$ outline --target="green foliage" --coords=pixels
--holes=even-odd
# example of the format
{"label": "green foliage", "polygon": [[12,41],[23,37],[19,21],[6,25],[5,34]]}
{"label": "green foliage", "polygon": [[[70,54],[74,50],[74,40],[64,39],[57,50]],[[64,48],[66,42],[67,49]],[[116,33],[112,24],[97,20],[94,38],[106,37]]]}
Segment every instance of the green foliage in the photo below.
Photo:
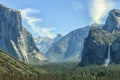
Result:
{"label": "green foliage", "polygon": [[40,73],[44,74],[46,72],[41,69],[38,69],[33,66],[28,65],[18,60],[11,57],[5,53],[1,51],[0,52],[0,80],[34,80],[31,78],[36,77],[38,76],[38,72],[40,75]]}
{"label": "green foliage", "polygon": [[44,80],[119,80],[120,78],[120,65],[110,65],[107,67],[99,66],[93,65],[95,66],[81,67],[76,67],[77,63],[60,63],[62,64],[58,63],[60,64],[56,63],[58,64],[52,64],[42,65],[38,67],[46,70],[47,70],[48,73],[42,76],[41,79]]}
{"label": "green foliage", "polygon": [[92,27],[90,31],[91,36],[98,42],[100,42],[102,44],[110,44],[116,39],[114,35],[108,32],[101,29],[97,27]]}
{"label": "green foliage", "polygon": [[107,67],[99,66],[93,65],[95,66],[81,67],[75,67],[79,64],[77,63],[54,63],[46,64],[35,66],[31,66],[21,62],[18,60],[14,59],[8,55],[0,51],[0,80],[119,80],[120,78],[120,65],[110,65]]}

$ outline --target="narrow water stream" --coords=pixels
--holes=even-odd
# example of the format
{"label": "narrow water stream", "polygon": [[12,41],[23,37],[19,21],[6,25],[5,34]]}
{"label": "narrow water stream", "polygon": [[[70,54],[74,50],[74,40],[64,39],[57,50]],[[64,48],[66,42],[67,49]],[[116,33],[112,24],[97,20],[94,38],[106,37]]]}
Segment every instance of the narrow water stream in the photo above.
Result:
{"label": "narrow water stream", "polygon": [[109,62],[110,64],[111,58],[110,50],[110,46],[109,44],[108,49],[107,55],[108,53],[107,58],[105,61],[105,62],[104,66],[108,66]]}

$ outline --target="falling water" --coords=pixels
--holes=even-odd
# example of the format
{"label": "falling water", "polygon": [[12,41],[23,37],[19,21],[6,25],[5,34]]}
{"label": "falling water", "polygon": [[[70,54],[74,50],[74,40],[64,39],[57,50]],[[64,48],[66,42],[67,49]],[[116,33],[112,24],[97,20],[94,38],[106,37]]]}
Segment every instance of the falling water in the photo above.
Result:
{"label": "falling water", "polygon": [[107,58],[105,61],[105,62],[104,66],[108,66],[109,62],[110,64],[111,59],[110,48],[110,44],[108,47],[108,51],[107,55],[108,53]]}

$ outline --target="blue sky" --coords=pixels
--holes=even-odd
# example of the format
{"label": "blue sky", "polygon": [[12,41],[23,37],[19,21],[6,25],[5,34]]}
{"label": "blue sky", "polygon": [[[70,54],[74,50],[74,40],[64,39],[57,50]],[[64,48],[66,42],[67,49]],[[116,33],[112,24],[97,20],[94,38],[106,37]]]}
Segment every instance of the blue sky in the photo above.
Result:
{"label": "blue sky", "polygon": [[[26,28],[31,32],[34,37],[41,36],[45,36],[50,37],[52,38],[56,36],[56,34],[60,33],[61,34],[66,34],[73,30],[89,25],[95,22],[96,20],[96,22],[104,24],[105,19],[109,10],[113,9],[114,8],[120,9],[120,4],[119,6],[120,0],[0,0],[0,3],[4,4],[10,7],[21,11],[23,19],[23,23]],[[99,5],[99,6],[97,5],[98,3]],[[98,17],[93,17],[96,16]],[[104,16],[105,18],[103,18]],[[104,8],[106,9],[103,9]]]}

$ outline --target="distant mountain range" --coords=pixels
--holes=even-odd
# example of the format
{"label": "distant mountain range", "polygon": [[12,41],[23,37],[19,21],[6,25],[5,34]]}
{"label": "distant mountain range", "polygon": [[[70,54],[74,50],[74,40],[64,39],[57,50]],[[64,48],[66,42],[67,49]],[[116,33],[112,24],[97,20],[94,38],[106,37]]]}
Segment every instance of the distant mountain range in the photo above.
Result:
{"label": "distant mountain range", "polygon": [[58,41],[64,36],[60,34],[57,34],[57,36],[55,38],[43,37],[40,36],[34,39],[36,44],[40,51],[44,54],[48,51],[50,47]]}
{"label": "distant mountain range", "polygon": [[48,59],[50,62],[63,62],[67,61],[65,62],[72,61],[80,61],[81,57],[81,52],[83,48],[83,42],[85,38],[86,37],[87,37],[89,30],[90,27],[88,26],[87,27],[81,28],[80,28],[69,33],[57,42],[51,47],[50,48],[46,54],[45,55]]}
{"label": "distant mountain range", "polygon": [[101,65],[113,63],[120,63],[120,10],[115,9],[110,11],[109,14],[109,15],[104,25],[98,24],[95,23],[95,24],[77,29],[72,31],[66,35],[64,36],[63,36],[59,34],[53,39],[46,37],[40,37],[33,39],[32,35],[23,27],[22,23],[21,16],[20,12],[13,9],[7,7],[1,4],[0,5],[0,50],[5,51],[3,52],[7,53],[15,58],[20,60],[26,63],[33,64],[41,64],[41,63],[46,61],[51,62],[80,62],[79,65],[80,66],[94,65],[93,64]]}
{"label": "distant mountain range", "polygon": [[[90,26],[85,26],[87,27],[84,27],[77,29],[73,31],[72,31],[66,35],[61,39],[51,46],[50,48],[45,55],[48,59],[50,62],[77,62],[81,61],[82,52],[84,43],[84,40],[88,35],[90,28]],[[97,26],[100,28],[101,28],[104,26],[102,25]]]}

